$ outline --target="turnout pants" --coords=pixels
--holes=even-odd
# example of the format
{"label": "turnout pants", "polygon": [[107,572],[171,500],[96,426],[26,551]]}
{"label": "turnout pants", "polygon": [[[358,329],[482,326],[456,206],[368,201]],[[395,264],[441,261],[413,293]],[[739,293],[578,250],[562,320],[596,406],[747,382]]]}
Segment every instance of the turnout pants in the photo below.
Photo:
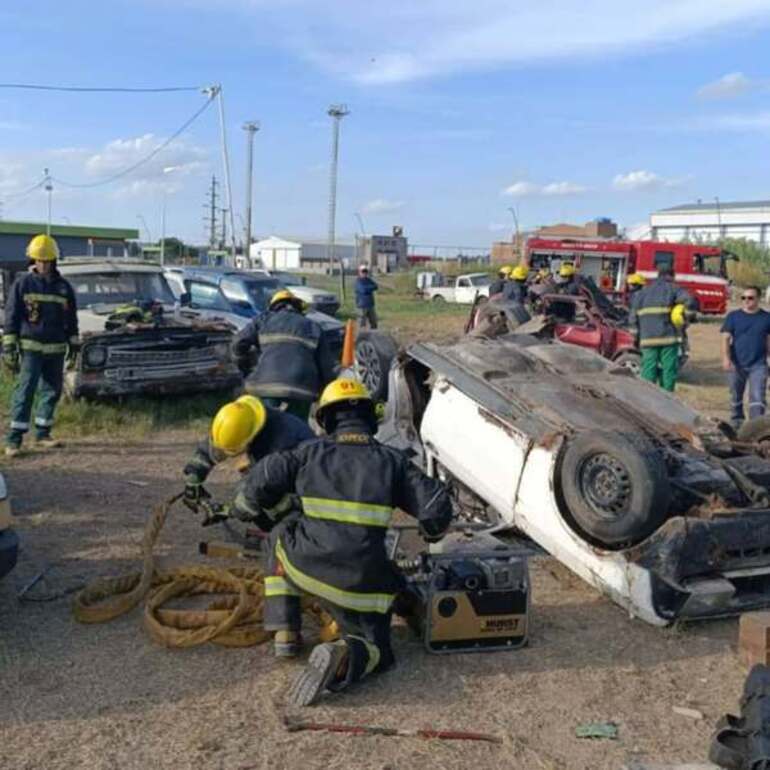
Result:
{"label": "turnout pants", "polygon": [[35,421],[36,435],[39,440],[49,437],[54,421],[54,413],[62,392],[64,363],[64,354],[23,351],[21,355],[20,371],[17,377],[11,401],[11,424],[6,439],[8,445],[17,447],[21,445],[24,434],[29,430],[34,397],[39,385],[39,393]]}
{"label": "turnout pants", "polygon": [[764,415],[766,408],[766,390],[768,374],[768,368],[766,362],[746,369],[736,367],[727,374],[731,397],[731,422],[737,426],[745,420],[744,408],[744,395],[747,383],[749,388],[748,409],[749,420]]}
{"label": "turnout pants", "polygon": [[[345,644],[348,654],[348,663],[345,676],[329,685],[329,690],[338,691],[371,674],[381,672],[392,666],[395,662],[390,639],[391,613],[363,613],[346,609],[318,599],[339,625],[342,638],[334,644]],[[302,623],[301,602],[302,593],[283,572],[282,566],[274,554],[275,538],[270,536],[271,548],[268,563],[268,575],[265,579],[265,595],[264,628],[272,631],[285,630],[300,632]]]}
{"label": "turnout pants", "polygon": [[666,391],[673,392],[677,381],[679,360],[679,343],[669,345],[650,347],[642,347],[641,372],[641,378],[656,384]]}

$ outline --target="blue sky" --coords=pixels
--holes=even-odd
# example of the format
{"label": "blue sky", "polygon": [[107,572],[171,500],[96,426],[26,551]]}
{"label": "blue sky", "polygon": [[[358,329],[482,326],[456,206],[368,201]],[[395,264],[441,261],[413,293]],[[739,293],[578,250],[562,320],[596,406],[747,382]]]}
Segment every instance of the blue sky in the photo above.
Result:
{"label": "blue sky", "polygon": [[[244,212],[244,119],[261,121],[255,144],[254,233],[325,234],[330,126],[325,111],[331,102],[345,102],[352,113],[343,121],[337,229],[343,236],[353,234],[359,212],[368,231],[382,231],[401,223],[414,243],[483,246],[510,235],[510,206],[516,206],[523,226],[608,216],[627,226],[645,221],[651,209],[693,200],[768,198],[770,0],[538,0],[441,0],[397,0],[377,5],[346,0],[122,0],[23,3],[5,0],[1,12],[0,81],[95,86],[224,85],[235,211]],[[78,94],[0,90],[0,197],[4,219],[41,219],[47,209],[43,192],[17,196],[41,177],[44,166],[64,182],[96,182],[146,156],[205,102],[197,92],[159,95]],[[142,214],[154,238],[159,237],[161,201],[167,197],[168,233],[201,241],[203,208],[210,174],[222,175],[217,112],[211,107],[182,137],[144,167],[112,184],[83,190],[54,185],[54,220],[137,227]]]}

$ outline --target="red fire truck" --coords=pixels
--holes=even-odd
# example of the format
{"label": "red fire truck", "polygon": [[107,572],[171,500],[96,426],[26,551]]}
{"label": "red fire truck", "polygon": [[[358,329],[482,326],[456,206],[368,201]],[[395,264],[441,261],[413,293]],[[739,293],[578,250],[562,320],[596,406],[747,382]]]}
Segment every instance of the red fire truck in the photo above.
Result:
{"label": "red fire truck", "polygon": [[621,301],[627,296],[626,277],[632,273],[639,272],[649,279],[656,277],[655,256],[666,254],[673,260],[676,283],[690,292],[697,299],[699,312],[706,314],[721,314],[726,312],[729,295],[729,282],[726,269],[727,261],[736,257],[718,247],[666,242],[589,239],[564,239],[530,238],[527,243],[527,261],[532,268],[549,267],[553,269],[566,260],[580,268],[581,274],[592,278],[603,291]]}

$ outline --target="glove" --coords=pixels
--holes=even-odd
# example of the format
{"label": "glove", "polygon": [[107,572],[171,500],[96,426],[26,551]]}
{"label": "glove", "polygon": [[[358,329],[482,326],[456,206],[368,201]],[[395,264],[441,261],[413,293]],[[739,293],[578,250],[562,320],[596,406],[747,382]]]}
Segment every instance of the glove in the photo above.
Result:
{"label": "glove", "polygon": [[211,499],[211,495],[207,491],[201,483],[189,483],[185,485],[183,500],[184,504],[194,513],[199,513],[202,505],[206,501]]}
{"label": "glove", "polygon": [[206,515],[201,523],[201,525],[205,527],[220,523],[231,517],[231,510],[229,506],[221,506],[214,504],[216,505],[206,505],[205,508]]}
{"label": "glove", "polygon": [[6,344],[3,348],[2,357],[3,366],[12,374],[18,374],[20,370],[20,358],[18,345],[15,342],[10,344]]}
{"label": "glove", "polygon": [[76,337],[74,337],[69,340],[67,349],[66,358],[65,360],[67,369],[71,370],[76,368],[77,360],[81,347],[80,340]]}

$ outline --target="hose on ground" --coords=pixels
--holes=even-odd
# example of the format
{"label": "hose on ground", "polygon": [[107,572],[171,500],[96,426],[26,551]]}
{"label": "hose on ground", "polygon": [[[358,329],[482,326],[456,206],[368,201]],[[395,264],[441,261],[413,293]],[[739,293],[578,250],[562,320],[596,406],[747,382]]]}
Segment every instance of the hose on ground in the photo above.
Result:
{"label": "hose on ground", "polygon": [[[72,609],[75,619],[86,624],[107,622],[128,613],[146,599],[143,618],[144,626],[153,640],[164,646],[172,648],[188,648],[211,642],[222,646],[243,647],[264,643],[273,636],[263,628],[264,590],[264,572],[256,567],[215,568],[202,565],[186,565],[167,570],[157,570],[154,557],[154,547],[171,509],[183,495],[177,494],[154,508],[145,525],[141,545],[142,571],[116,577],[98,579],[89,584],[75,596]],[[333,620],[311,597],[303,599],[303,610],[314,617],[321,627],[321,635],[324,640],[334,638],[336,627]],[[173,599],[216,594],[216,599],[204,610],[174,609],[163,606]]]}

